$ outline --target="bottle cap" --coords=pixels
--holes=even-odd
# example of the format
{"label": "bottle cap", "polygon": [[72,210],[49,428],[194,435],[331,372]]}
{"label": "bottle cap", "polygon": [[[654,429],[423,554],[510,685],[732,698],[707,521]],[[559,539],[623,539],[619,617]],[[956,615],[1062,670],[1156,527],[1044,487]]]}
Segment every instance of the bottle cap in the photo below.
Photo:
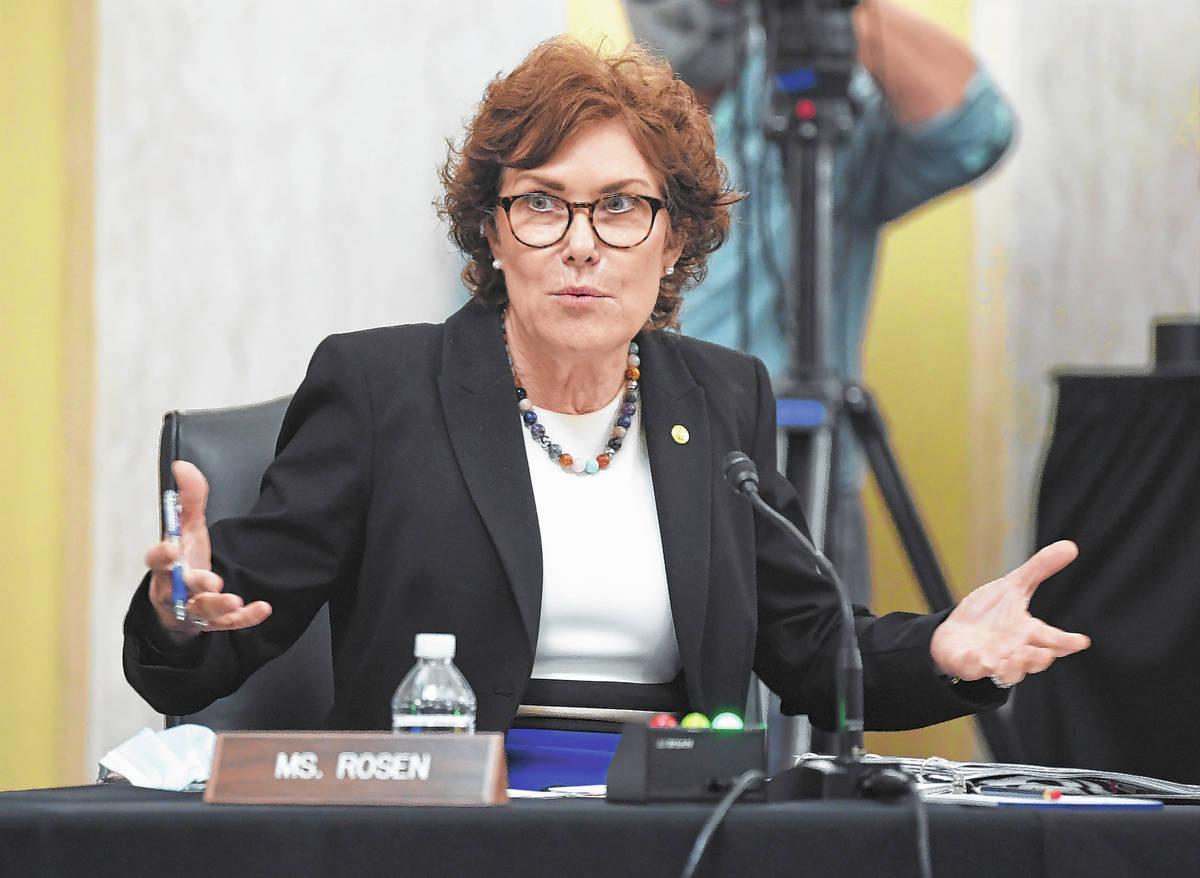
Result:
{"label": "bottle cap", "polygon": [[456,649],[456,638],[455,634],[431,633],[416,634],[414,654],[417,658],[440,659],[448,659],[454,657]]}

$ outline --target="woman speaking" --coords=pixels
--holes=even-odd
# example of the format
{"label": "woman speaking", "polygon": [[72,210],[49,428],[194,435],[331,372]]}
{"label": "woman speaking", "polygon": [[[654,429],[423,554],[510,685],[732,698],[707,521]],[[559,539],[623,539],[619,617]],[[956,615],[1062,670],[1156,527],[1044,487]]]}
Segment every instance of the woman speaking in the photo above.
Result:
{"label": "woman speaking", "polygon": [[[740,449],[758,463],[763,498],[803,528],[798,496],[775,468],[775,405],[764,367],[752,357],[688,338],[675,331],[681,297],[727,234],[731,201],[705,110],[667,65],[636,49],[608,58],[567,38],[540,45],[516,70],[490,84],[463,141],[443,169],[443,213],[468,263],[463,275],[472,300],[442,324],[396,326],[330,337],[320,345],[283,421],[277,451],[252,512],[205,528],[205,478],[190,463],[175,464],[182,511],[181,550],[163,541],[147,553],[149,570],[126,617],[124,663],[128,680],[158,711],[185,715],[228,693],[299,637],[323,602],[330,605],[335,690],[331,728],[389,729],[391,694],[409,667],[417,632],[454,632],[458,664],[478,697],[477,728],[507,732],[535,707],[598,708],[742,713],[752,670],[781,697],[783,709],[831,727],[839,613],[835,591],[812,561],[723,483],[720,461]],[[1035,586],[1075,557],[1072,543],[1048,546],[1011,574],[977,589],[948,614],[873,616],[859,607],[855,621],[864,664],[866,727],[897,730],[938,722],[1002,702],[1005,688],[1089,642],[1033,619],[1026,609]],[[188,617],[175,621],[170,569],[180,551],[187,569]]]}

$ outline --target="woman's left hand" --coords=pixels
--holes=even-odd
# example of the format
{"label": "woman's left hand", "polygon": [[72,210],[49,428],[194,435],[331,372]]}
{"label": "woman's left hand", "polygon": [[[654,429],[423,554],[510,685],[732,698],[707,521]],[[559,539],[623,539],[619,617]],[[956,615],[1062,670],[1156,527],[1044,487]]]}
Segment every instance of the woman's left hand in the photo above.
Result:
{"label": "woman's left hand", "polygon": [[1075,559],[1078,553],[1076,545],[1069,541],[1059,541],[1043,548],[1009,574],[976,589],[960,602],[933,634],[930,647],[933,659],[943,673],[964,680],[974,680],[989,677],[999,686],[1007,687],[1021,681],[1026,675],[1044,670],[1056,659],[1089,648],[1091,639],[1082,634],[1065,632],[1033,617],[1028,610],[1029,601],[1039,584]]}

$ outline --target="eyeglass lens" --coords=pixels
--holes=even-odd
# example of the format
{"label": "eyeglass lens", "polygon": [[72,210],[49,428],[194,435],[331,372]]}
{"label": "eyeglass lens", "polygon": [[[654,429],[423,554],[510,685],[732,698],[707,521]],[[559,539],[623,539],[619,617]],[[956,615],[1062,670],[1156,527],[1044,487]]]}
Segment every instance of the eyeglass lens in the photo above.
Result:
{"label": "eyeglass lens", "polygon": [[[575,212],[569,203],[556,196],[542,193],[533,193],[514,198],[508,211],[513,233],[518,240],[530,246],[545,246],[555,243],[564,236]],[[629,247],[637,245],[647,238],[651,230],[655,211],[649,202],[640,196],[617,194],[603,197],[594,203],[591,218],[594,230],[603,243],[616,247]]]}

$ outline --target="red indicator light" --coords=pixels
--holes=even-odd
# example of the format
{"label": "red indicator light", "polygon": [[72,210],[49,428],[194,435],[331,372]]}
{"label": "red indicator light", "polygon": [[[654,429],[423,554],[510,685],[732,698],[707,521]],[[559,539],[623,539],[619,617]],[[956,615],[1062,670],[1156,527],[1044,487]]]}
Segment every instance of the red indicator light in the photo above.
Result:
{"label": "red indicator light", "polygon": [[809,98],[804,98],[797,101],[795,105],[795,111],[796,115],[800,120],[807,121],[812,119],[816,116],[817,110],[815,102]]}
{"label": "red indicator light", "polygon": [[650,727],[655,728],[672,728],[678,726],[678,722],[672,714],[660,713],[653,716],[649,723]]}

